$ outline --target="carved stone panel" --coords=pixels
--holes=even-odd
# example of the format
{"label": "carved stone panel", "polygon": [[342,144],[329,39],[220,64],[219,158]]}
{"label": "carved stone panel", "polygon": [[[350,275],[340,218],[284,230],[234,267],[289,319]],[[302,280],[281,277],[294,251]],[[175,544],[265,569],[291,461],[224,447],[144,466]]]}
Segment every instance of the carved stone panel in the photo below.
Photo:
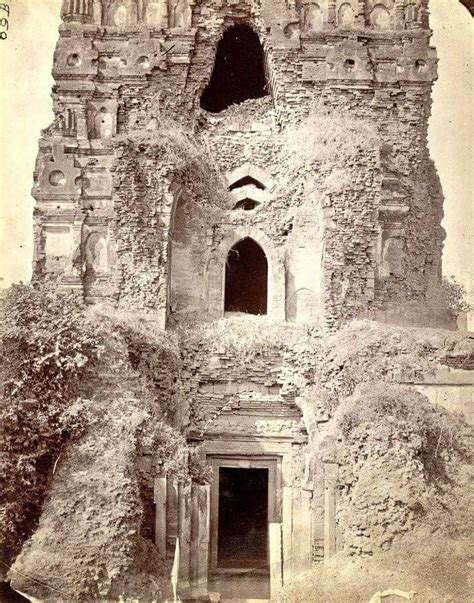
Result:
{"label": "carved stone panel", "polygon": [[146,25],[153,28],[162,29],[168,27],[168,0],[158,0],[149,2],[146,8],[145,15],[145,21]]}
{"label": "carved stone panel", "polygon": [[302,25],[303,33],[309,34],[321,31],[323,28],[323,13],[319,5],[315,2],[311,2],[303,6],[302,19]]}
{"label": "carved stone panel", "polygon": [[191,27],[192,17],[192,11],[189,0],[171,0],[171,5],[170,26],[176,28],[184,29],[188,29]]}
{"label": "carved stone panel", "polygon": [[107,24],[118,27],[123,27],[137,24],[138,20],[138,8],[136,0],[115,0],[108,6],[107,17]]}
{"label": "carved stone panel", "polygon": [[116,101],[108,99],[92,101],[89,105],[88,127],[90,139],[110,140],[116,133],[116,123],[117,105]]}
{"label": "carved stone panel", "polygon": [[40,194],[44,196],[69,195],[77,195],[76,179],[81,176],[81,170],[74,165],[74,156],[70,154],[65,154],[64,145],[58,144],[51,149],[40,156],[39,161],[38,179],[33,188],[33,195]]}
{"label": "carved stone panel", "polygon": [[74,45],[71,45],[71,40],[66,38],[60,38],[57,44],[53,60],[53,64],[52,75],[56,80],[64,77],[68,78],[73,75],[86,75],[90,76],[97,75],[98,69],[97,63],[98,53],[90,39],[82,38],[74,41]]}

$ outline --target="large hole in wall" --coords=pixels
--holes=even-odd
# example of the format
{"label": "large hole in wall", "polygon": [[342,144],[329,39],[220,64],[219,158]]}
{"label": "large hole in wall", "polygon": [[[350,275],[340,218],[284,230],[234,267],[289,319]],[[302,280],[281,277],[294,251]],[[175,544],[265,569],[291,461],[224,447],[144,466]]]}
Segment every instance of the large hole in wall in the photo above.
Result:
{"label": "large hole in wall", "polygon": [[225,312],[240,312],[258,315],[267,313],[268,275],[268,263],[264,252],[256,242],[249,238],[245,238],[231,248],[227,257],[225,279]]}
{"label": "large hole in wall", "polygon": [[236,25],[226,30],[218,44],[214,68],[211,78],[201,97],[201,106],[204,110],[214,113],[221,112],[233,104],[240,103],[246,100],[258,98],[268,95],[265,67],[264,53],[258,35],[248,25]]}

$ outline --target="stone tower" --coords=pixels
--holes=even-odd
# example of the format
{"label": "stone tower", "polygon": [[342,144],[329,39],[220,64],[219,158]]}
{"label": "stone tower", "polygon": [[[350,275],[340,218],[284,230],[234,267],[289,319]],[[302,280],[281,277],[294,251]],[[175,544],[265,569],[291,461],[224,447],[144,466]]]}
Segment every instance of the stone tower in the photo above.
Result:
{"label": "stone tower", "polygon": [[[220,318],[229,309],[266,313],[281,320],[316,320],[330,327],[342,319],[384,309],[393,300],[425,300],[427,293],[440,282],[442,241],[442,193],[427,147],[427,129],[437,58],[429,42],[427,0],[342,1],[268,0],[237,1],[65,0],[54,62],[54,122],[41,136],[33,193],[36,200],[34,275],[59,274],[64,285],[79,290],[87,300],[116,299],[120,304],[156,313],[164,323],[174,311],[195,310]],[[204,142],[225,201],[221,212],[198,226],[192,210],[207,193],[172,172],[169,152],[159,158],[130,152],[126,136],[150,132],[162,111],[190,127],[197,142]],[[244,277],[246,257],[255,262],[260,299],[250,311],[237,300],[226,299],[225,266],[228,254],[240,240]],[[310,146],[304,165],[296,165],[288,131],[299,126],[303,134],[333,128],[327,156],[312,163]],[[337,154],[358,132],[347,132],[347,124],[362,122],[371,125],[376,139],[350,153]],[[363,140],[371,135],[360,131]]]}
{"label": "stone tower", "polygon": [[[77,290],[89,302],[109,300],[131,310],[147,311],[163,328],[189,313],[225,320],[232,313],[266,314],[277,321],[309,322],[331,330],[347,318],[386,312],[391,304],[424,303],[440,283],[442,243],[442,192],[426,142],[437,59],[431,42],[426,0],[65,0],[53,70],[54,123],[41,135],[33,192],[36,201],[34,275],[38,280],[54,273],[62,285]],[[268,522],[282,531],[282,572],[287,576],[307,568],[313,558],[334,552],[334,466],[323,466],[324,479],[316,489],[298,473],[308,435],[301,429],[299,409],[278,387],[278,349],[251,369],[236,371],[226,356],[206,359],[205,349],[189,370],[188,383],[205,406],[225,405],[237,396],[236,413],[223,415],[206,430],[189,430],[189,437],[204,440],[203,454],[234,488],[238,471],[253,469],[255,483],[262,481],[260,507],[268,510]],[[198,568],[183,568],[184,583],[229,561],[219,557],[219,488],[211,485],[209,538],[202,539]]]}

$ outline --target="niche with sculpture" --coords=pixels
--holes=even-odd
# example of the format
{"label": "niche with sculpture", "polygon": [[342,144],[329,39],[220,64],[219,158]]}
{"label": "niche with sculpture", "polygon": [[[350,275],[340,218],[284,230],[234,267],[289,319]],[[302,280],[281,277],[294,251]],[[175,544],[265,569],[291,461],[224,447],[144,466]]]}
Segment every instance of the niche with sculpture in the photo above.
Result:
{"label": "niche with sculpture", "polygon": [[138,21],[138,6],[136,0],[113,0],[108,9],[107,14],[107,24],[119,27],[123,27],[129,25],[135,25]]}
{"label": "niche with sculpture", "polygon": [[304,34],[310,34],[321,31],[323,28],[323,13],[318,3],[310,2],[302,6],[302,30]]}
{"label": "niche with sculpture", "polygon": [[374,6],[370,13],[369,18],[369,23],[370,27],[376,30],[390,30],[390,13],[386,6],[379,3]]}
{"label": "niche with sculpture", "polygon": [[110,140],[116,133],[116,104],[114,101],[106,100],[105,101],[92,103],[89,109],[89,136],[91,139],[106,140]]}
{"label": "niche with sculpture", "polygon": [[158,0],[149,2],[146,8],[145,13],[145,22],[147,26],[159,29],[168,28],[168,4],[167,0]]}
{"label": "niche with sculpture", "polygon": [[85,271],[86,277],[102,275],[108,273],[108,247],[105,234],[98,232],[92,232],[87,236],[84,248]]}
{"label": "niche with sculpture", "polygon": [[172,0],[170,4],[170,27],[174,28],[187,29],[191,28],[192,16],[192,10],[190,5],[189,0]]}
{"label": "niche with sculpture", "polygon": [[355,13],[353,8],[351,4],[347,2],[341,4],[338,10],[337,17],[337,24],[339,28],[346,29],[350,28],[354,25],[355,19]]}

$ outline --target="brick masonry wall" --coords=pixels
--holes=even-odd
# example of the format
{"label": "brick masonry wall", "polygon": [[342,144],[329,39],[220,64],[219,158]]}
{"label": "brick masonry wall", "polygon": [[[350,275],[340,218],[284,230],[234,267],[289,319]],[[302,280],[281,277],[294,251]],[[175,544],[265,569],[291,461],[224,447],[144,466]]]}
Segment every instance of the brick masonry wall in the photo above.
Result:
{"label": "brick masonry wall", "polygon": [[[55,122],[42,134],[33,190],[36,200],[35,277],[58,273],[65,285],[83,290],[88,301],[110,298],[164,315],[173,307],[209,310],[207,267],[212,252],[236,226],[266,233],[272,253],[282,248],[279,281],[283,281],[284,294],[275,294],[274,315],[303,320],[311,318],[331,328],[343,319],[386,307],[393,299],[422,299],[439,283],[442,242],[442,196],[436,172],[428,154],[426,137],[432,83],[436,76],[436,54],[429,44],[426,2],[387,2],[385,12],[374,14],[368,2],[353,2],[351,11],[330,0],[320,3],[321,14],[309,14],[306,4],[280,2],[226,2],[212,1],[168,6],[167,15],[156,13],[154,2],[115,2],[89,13],[65,5],[53,69]],[[190,195],[181,182],[170,182],[170,167],[165,156],[140,163],[127,150],[127,135],[145,130],[156,115],[164,110],[180,123],[193,124],[196,139],[206,143],[211,160],[225,173],[246,163],[263,169],[276,183],[271,199],[254,215],[225,213],[211,235],[188,232],[176,270],[184,284],[170,287],[168,232],[180,189],[182,198]],[[298,193],[285,197],[290,159],[285,146],[285,132],[302,121],[314,106],[324,113],[330,108],[351,119],[363,118],[377,126],[381,145],[344,166],[322,165],[322,172],[343,168],[351,178],[342,191],[325,190],[321,173],[312,176],[320,187],[314,213],[298,209],[306,201],[305,176],[292,189]],[[216,45],[224,29],[233,23],[247,22],[258,32],[265,51],[271,96],[211,116],[199,108],[199,97],[211,75]],[[138,210],[128,217],[120,211],[125,194],[136,209],[142,207],[145,195],[151,212],[146,218]],[[315,264],[313,282],[308,266]],[[198,257],[197,265],[182,266]]]}

